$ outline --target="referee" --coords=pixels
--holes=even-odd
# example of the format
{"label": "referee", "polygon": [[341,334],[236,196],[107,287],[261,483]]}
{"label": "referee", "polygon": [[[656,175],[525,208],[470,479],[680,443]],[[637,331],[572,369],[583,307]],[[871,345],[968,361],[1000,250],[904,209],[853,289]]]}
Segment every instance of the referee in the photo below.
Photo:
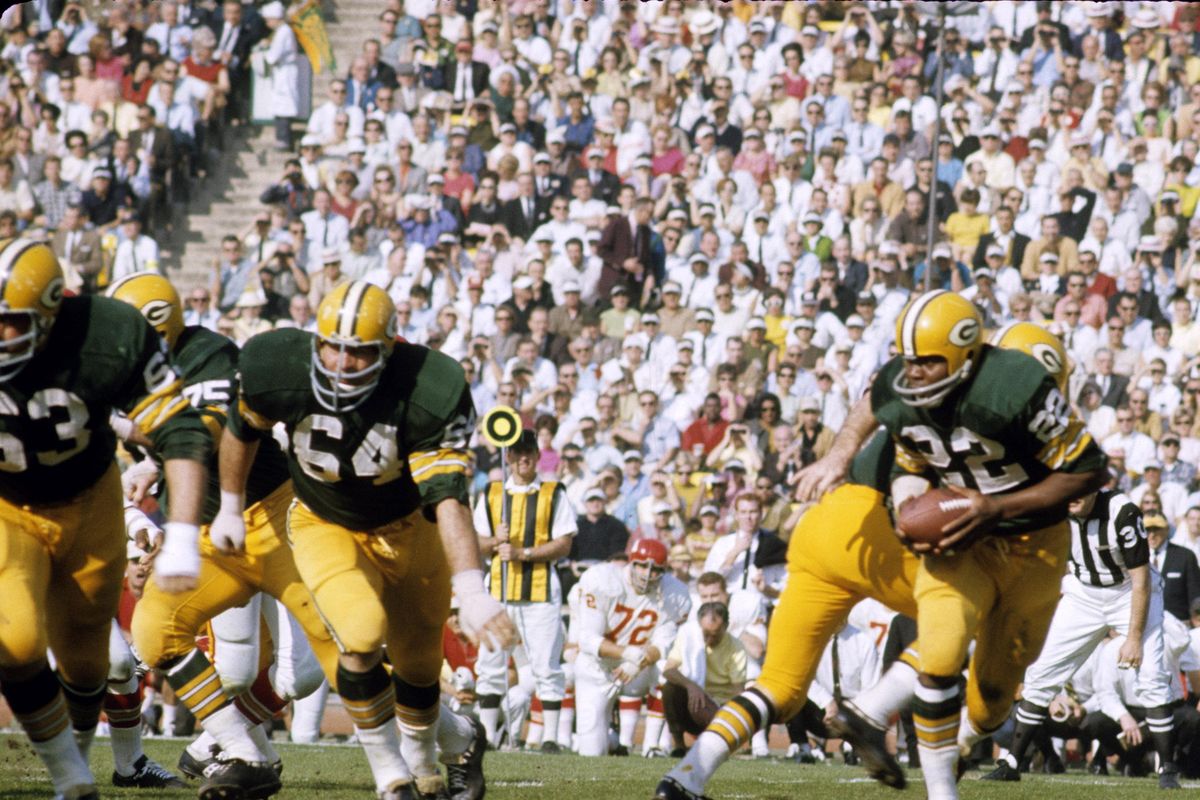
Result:
{"label": "referee", "polygon": [[1135,689],[1138,705],[1145,708],[1151,741],[1158,756],[1160,788],[1179,788],[1178,770],[1173,761],[1173,720],[1169,675],[1164,654],[1162,623],[1163,607],[1160,578],[1150,565],[1150,550],[1140,510],[1125,494],[1102,490],[1069,503],[1072,543],[1067,575],[1063,579],[1061,597],[1039,658],[1027,668],[1016,718],[1012,752],[999,760],[996,769],[984,779],[1006,781],[1019,780],[1019,768],[1047,717],[1050,701],[1113,629],[1127,637],[1117,657],[1120,668],[1137,670]]}
{"label": "referee", "polygon": [[[535,434],[527,429],[507,452],[509,476],[506,482],[492,481],[478,500],[473,516],[483,556],[490,559],[489,587],[493,596],[503,602],[520,635],[535,681],[537,694],[543,709],[544,728],[543,753],[560,752],[556,737],[565,684],[562,657],[564,636],[561,620],[562,593],[555,563],[568,555],[577,526],[576,515],[562,485],[556,481],[541,481],[536,473],[540,453]],[[494,747],[499,745],[499,723],[510,651],[493,651],[481,646],[477,663],[477,693],[481,720]],[[505,720],[510,730],[513,720]]]}

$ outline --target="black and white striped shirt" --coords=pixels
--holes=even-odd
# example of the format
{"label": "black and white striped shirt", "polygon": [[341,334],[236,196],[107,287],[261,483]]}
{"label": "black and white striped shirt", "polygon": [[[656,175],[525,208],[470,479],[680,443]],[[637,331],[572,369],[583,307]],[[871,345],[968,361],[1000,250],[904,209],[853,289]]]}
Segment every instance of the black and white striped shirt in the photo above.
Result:
{"label": "black and white striped shirt", "polygon": [[1149,549],[1140,509],[1125,495],[1118,492],[1100,491],[1091,510],[1083,519],[1070,517],[1072,536],[1069,569],[1082,583],[1097,587],[1113,587],[1123,585],[1129,578],[1129,569],[1149,563]]}

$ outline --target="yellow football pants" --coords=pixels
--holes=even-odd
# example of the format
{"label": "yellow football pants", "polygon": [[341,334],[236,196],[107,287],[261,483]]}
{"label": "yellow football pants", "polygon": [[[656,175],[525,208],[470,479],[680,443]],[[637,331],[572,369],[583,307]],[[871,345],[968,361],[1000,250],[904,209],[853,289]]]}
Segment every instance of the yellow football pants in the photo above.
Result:
{"label": "yellow football pants", "polygon": [[901,544],[895,533],[881,493],[865,486],[844,483],[803,514],[790,539],[788,555],[789,578],[771,620],[764,666],[755,686],[770,696],[780,721],[789,719],[803,707],[812,678],[831,637],[843,626],[850,610],[861,600],[870,596],[899,612],[916,616],[912,587],[919,560]]}
{"label": "yellow football pants", "polygon": [[92,687],[104,684],[108,674],[110,628],[118,607],[125,565],[125,532],[119,471],[115,462],[96,483],[66,503],[29,508],[0,499],[0,669],[32,665],[45,658],[47,649],[53,651],[60,673],[71,686]]}
{"label": "yellow football pants", "polygon": [[[134,612],[132,631],[138,654],[150,665],[157,666],[192,651],[196,647],[195,637],[208,621],[225,610],[246,604],[258,592],[265,592],[280,601],[300,624],[326,677],[334,685],[338,658],[337,649],[317,612],[310,593],[302,581],[286,537],[287,511],[293,497],[290,480],[246,510],[246,551],[242,554],[221,554],[212,544],[206,528],[200,541],[201,567],[196,589],[174,595],[163,591],[150,581]],[[270,653],[264,644],[263,653]]]}
{"label": "yellow football pants", "polygon": [[314,597],[317,609],[342,653],[373,654],[386,644],[394,673],[412,686],[425,687],[437,682],[442,664],[442,629],[450,609],[450,574],[437,526],[425,519],[420,511],[369,532],[354,531],[323,520],[300,501],[293,502],[288,518],[289,534],[298,571]]}
{"label": "yellow football pants", "polygon": [[926,556],[921,559],[913,590],[917,606],[920,671],[929,675],[948,677],[960,674],[970,643],[974,638],[976,647],[970,669],[966,701],[972,721],[989,731],[1003,722],[1026,668],[1039,654],[1060,595],[1060,586],[1070,546],[1070,528],[1066,521],[1020,536],[982,538],[967,550],[951,556]]}

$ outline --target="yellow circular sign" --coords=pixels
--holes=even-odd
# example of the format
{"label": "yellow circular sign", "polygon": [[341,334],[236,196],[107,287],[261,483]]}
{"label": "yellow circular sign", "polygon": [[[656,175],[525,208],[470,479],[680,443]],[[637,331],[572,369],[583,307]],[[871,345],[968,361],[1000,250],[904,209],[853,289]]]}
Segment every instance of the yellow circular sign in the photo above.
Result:
{"label": "yellow circular sign", "polygon": [[484,415],[482,429],[483,435],[494,447],[508,447],[516,443],[522,433],[523,427],[521,419],[515,410],[510,407],[501,405],[493,408]]}

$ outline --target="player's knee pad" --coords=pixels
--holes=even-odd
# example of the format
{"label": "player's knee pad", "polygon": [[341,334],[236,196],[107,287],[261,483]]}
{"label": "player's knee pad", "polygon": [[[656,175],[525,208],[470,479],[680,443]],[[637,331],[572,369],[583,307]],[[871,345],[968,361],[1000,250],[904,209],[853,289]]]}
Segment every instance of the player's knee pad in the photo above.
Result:
{"label": "player's knee pad", "polygon": [[135,656],[116,623],[114,622],[111,627],[109,642],[109,659],[108,684],[125,684],[134,677],[137,664]]}
{"label": "player's knee pad", "polygon": [[324,680],[324,674],[316,658],[311,652],[297,661],[291,661],[285,669],[280,661],[273,668],[272,685],[276,693],[283,699],[298,699],[306,697],[318,689]]}

